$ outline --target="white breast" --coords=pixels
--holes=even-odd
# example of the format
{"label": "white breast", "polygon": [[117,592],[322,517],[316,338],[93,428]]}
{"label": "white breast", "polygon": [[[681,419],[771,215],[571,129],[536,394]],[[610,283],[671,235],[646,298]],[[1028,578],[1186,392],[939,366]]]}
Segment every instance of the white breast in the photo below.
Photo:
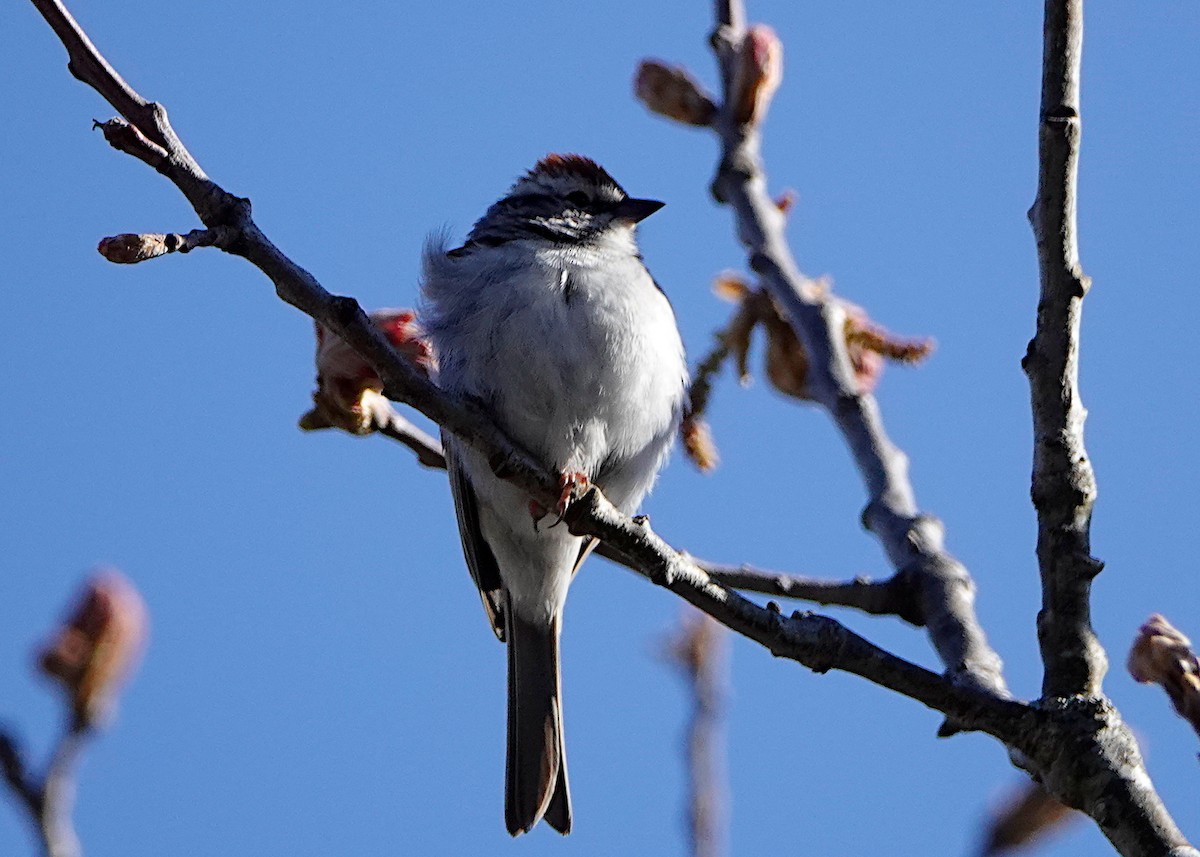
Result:
{"label": "white breast", "polygon": [[[426,295],[435,303],[430,332],[440,361],[440,384],[484,399],[514,438],[559,470],[579,470],[589,475],[617,472],[621,494],[636,493],[635,504],[648,487],[678,422],[687,370],[672,310],[627,240],[594,247],[565,247],[544,242],[516,242],[477,251],[448,264],[427,264]],[[629,484],[619,471],[636,460],[639,468],[652,470],[643,485]]]}

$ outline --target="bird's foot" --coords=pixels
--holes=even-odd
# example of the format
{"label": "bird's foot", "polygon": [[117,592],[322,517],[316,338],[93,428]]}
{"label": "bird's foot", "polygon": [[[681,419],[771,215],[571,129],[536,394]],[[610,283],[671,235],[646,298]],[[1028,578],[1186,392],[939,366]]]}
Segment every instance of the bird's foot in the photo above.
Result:
{"label": "bird's foot", "polygon": [[562,522],[570,506],[587,491],[591,484],[586,474],[578,471],[561,473],[560,480],[561,493],[555,509],[557,516],[556,526]]}

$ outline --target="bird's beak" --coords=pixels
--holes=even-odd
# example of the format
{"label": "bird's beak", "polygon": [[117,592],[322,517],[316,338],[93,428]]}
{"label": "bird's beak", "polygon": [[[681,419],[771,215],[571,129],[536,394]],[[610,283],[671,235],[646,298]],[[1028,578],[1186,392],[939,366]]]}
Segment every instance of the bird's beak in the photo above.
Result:
{"label": "bird's beak", "polygon": [[614,215],[616,219],[626,221],[630,223],[637,223],[664,207],[665,203],[660,201],[647,199],[626,198],[615,206]]}

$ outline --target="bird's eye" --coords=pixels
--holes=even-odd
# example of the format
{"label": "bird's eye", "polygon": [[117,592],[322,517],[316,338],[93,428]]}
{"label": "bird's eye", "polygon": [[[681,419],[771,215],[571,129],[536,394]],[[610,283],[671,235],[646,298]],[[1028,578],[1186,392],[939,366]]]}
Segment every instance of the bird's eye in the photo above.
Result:
{"label": "bird's eye", "polygon": [[587,207],[591,202],[590,196],[582,191],[574,191],[566,195],[566,200],[576,207],[581,208]]}

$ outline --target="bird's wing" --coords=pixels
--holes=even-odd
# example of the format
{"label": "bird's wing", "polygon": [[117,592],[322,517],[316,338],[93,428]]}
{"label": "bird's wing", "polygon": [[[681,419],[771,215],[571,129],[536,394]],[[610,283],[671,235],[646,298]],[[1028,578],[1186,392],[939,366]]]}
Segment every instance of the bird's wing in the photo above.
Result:
{"label": "bird's wing", "polygon": [[504,642],[506,638],[503,609],[503,586],[495,556],[484,538],[480,527],[477,498],[466,472],[457,458],[455,441],[443,433],[443,444],[464,555],[471,575],[477,587],[490,624],[498,639]]}

